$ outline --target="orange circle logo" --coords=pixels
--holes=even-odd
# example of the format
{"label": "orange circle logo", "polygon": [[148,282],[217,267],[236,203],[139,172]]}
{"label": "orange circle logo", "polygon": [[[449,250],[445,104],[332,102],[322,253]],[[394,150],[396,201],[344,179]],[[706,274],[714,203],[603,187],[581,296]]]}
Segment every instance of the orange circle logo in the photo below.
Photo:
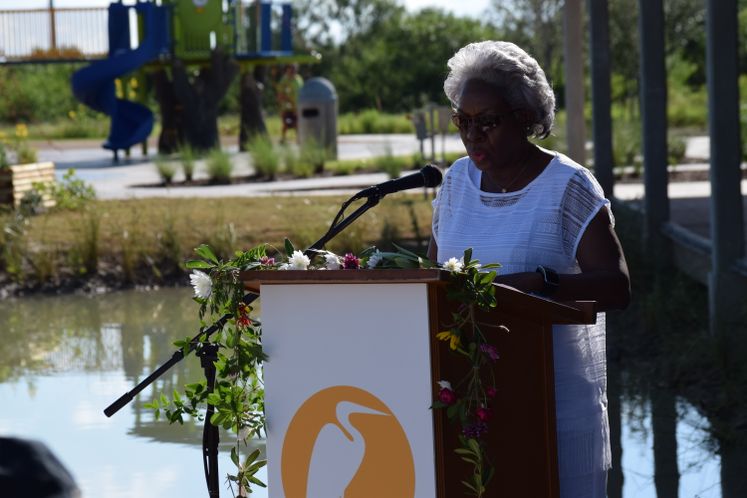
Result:
{"label": "orange circle logo", "polygon": [[285,498],[376,498],[384,496],[392,498],[413,498],[415,488],[415,475],[412,451],[404,430],[390,409],[379,399],[363,389],[350,386],[334,386],[315,393],[302,404],[291,420],[283,442],[281,462],[281,474]]}

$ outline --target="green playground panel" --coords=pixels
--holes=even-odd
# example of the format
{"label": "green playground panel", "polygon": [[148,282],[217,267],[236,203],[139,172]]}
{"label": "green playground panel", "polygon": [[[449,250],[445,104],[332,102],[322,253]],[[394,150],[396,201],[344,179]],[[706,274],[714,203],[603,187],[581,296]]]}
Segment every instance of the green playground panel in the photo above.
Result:
{"label": "green playground panel", "polygon": [[231,22],[226,22],[225,16],[230,15],[223,12],[223,0],[172,0],[173,10],[173,28],[174,52],[176,57],[186,62],[209,59],[211,51],[211,32],[215,42],[215,46],[230,50],[233,45],[233,30]]}

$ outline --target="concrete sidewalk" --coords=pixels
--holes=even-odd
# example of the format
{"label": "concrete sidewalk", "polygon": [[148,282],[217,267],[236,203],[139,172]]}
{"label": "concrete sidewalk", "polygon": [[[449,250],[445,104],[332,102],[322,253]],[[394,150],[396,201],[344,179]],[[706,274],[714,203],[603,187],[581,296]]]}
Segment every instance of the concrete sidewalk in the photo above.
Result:
{"label": "concrete sidewalk", "polygon": [[[39,161],[54,161],[59,179],[70,168],[76,169],[76,176],[93,185],[98,197],[102,199],[120,199],[154,197],[228,197],[232,196],[307,195],[354,192],[364,187],[386,181],[389,177],[384,173],[363,174],[225,185],[177,187],[162,187],[154,162],[156,153],[144,157],[139,147],[133,148],[131,157],[122,159],[114,164],[112,152],[101,148],[99,141],[77,141],[37,142]],[[420,142],[412,134],[391,134],[387,135],[341,135],[338,139],[338,158],[343,159],[361,159],[388,154],[401,155],[415,154],[420,151]],[[670,198],[710,197],[710,182],[695,182],[669,183]],[[686,158],[705,162],[698,165],[681,167],[708,168],[709,144],[708,137],[692,137],[687,141]],[[235,140],[224,140],[234,163],[234,176],[248,176],[254,173],[248,153],[239,153]],[[642,183],[616,183],[614,194],[619,200],[641,200],[644,192]],[[437,138],[435,144],[436,158],[444,152],[464,152],[464,148],[458,135],[450,135],[444,140]],[[203,162],[198,161],[195,179],[207,178]],[[430,155],[431,142],[427,139],[424,144],[426,155]],[[183,180],[183,174],[178,170],[175,181]],[[747,193],[747,181],[742,181],[742,190]]]}
{"label": "concrete sidewalk", "polygon": [[[300,193],[307,195],[334,192],[348,192],[388,180],[388,176],[384,173],[353,175],[225,185],[178,187],[163,187],[154,162],[156,153],[143,157],[140,147],[133,148],[131,156],[114,163],[111,151],[102,149],[96,141],[76,141],[71,143],[63,142],[37,143],[39,161],[51,161],[55,163],[58,180],[69,168],[75,168],[77,177],[93,185],[99,199],[121,199],[151,197],[209,197],[254,196]],[[420,144],[413,134],[391,134],[387,135],[343,135],[338,138],[338,158],[343,159],[362,159],[390,153],[397,156],[414,154],[420,152]],[[235,176],[247,176],[254,173],[249,155],[238,151],[237,144],[230,144],[224,147],[231,155]],[[451,135],[442,140],[439,136],[435,143],[436,158],[440,158],[443,152],[465,152],[458,135]],[[195,179],[207,178],[203,161],[197,161]],[[428,139],[424,144],[426,155],[430,155],[431,143]],[[183,174],[178,171],[174,181],[183,181]]]}

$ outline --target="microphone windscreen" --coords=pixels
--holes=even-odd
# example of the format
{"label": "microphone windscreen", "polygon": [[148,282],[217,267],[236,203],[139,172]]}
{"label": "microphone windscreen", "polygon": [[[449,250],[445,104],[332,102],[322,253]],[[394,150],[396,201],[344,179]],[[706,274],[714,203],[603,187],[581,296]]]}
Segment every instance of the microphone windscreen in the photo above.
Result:
{"label": "microphone windscreen", "polygon": [[425,180],[425,187],[432,188],[436,187],[441,184],[442,178],[442,174],[439,168],[431,164],[426,164],[420,171],[423,176]]}

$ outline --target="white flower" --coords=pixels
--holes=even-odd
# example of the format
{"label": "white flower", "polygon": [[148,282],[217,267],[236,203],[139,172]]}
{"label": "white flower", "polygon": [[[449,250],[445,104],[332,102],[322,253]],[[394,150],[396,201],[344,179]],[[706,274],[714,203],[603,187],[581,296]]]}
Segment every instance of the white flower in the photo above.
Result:
{"label": "white flower", "polygon": [[437,383],[441,389],[446,389],[453,390],[451,385],[449,381],[443,380],[439,381]]}
{"label": "white flower", "polygon": [[194,289],[195,297],[206,299],[212,294],[212,282],[210,276],[204,272],[197,270],[193,270],[193,272],[190,276],[190,282]]}
{"label": "white flower", "polygon": [[291,265],[288,263],[282,263],[278,268],[278,270],[288,270],[293,269]]}
{"label": "white flower", "polygon": [[310,259],[299,250],[295,250],[290,257],[288,263],[290,265],[290,269],[297,270],[307,270],[310,263]]}
{"label": "white flower", "polygon": [[367,264],[368,268],[375,268],[383,258],[383,254],[380,251],[376,250],[369,258]]}
{"label": "white flower", "polygon": [[443,264],[443,268],[451,272],[456,272],[461,271],[464,265],[463,259],[459,259],[452,257],[447,261]]}
{"label": "white flower", "polygon": [[341,264],[338,256],[332,253],[326,253],[325,256],[326,264],[325,262],[326,269],[331,270],[336,270],[340,269]]}

